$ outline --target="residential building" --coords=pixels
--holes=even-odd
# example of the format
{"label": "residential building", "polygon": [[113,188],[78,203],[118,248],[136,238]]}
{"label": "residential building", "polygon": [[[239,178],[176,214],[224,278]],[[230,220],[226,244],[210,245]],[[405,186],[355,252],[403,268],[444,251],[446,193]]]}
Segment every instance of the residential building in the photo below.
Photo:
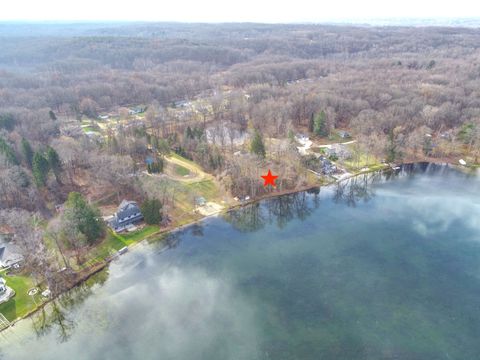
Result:
{"label": "residential building", "polygon": [[109,225],[114,231],[119,232],[123,231],[137,223],[143,220],[143,215],[138,205],[135,201],[131,201],[123,200],[114,216],[108,222]]}
{"label": "residential building", "polygon": [[23,260],[23,256],[21,255],[19,250],[17,246],[16,246],[11,238],[8,234],[0,234],[0,268],[6,268],[17,265],[19,263]]}

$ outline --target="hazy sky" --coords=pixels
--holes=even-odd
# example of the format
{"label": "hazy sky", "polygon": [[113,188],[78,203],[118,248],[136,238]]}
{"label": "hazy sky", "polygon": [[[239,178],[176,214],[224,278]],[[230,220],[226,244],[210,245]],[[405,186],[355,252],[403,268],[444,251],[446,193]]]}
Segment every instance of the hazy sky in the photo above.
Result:
{"label": "hazy sky", "polygon": [[422,18],[447,17],[480,17],[480,2],[473,0],[439,1],[431,0],[362,0],[275,0],[167,0],[137,0],[133,1],[115,0],[1,0],[0,20],[135,20],[158,21],[213,22],[249,21],[254,22],[318,22],[330,20],[397,17]]}

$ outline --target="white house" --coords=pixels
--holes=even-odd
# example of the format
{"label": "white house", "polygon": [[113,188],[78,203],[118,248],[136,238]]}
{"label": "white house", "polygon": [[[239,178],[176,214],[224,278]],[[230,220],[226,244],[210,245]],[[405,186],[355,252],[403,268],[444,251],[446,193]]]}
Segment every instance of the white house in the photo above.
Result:
{"label": "white house", "polygon": [[7,286],[6,283],[6,282],[1,276],[0,278],[0,304],[6,302],[12,298],[15,294],[15,291]]}
{"label": "white house", "polygon": [[295,140],[301,144],[301,145],[305,145],[309,141],[309,137],[303,134],[299,133],[298,132],[295,136]]}

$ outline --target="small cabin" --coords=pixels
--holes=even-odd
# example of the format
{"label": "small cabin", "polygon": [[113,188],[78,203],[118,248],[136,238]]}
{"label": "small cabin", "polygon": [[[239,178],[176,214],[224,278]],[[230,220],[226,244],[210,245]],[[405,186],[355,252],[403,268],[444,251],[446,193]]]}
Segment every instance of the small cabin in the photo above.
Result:
{"label": "small cabin", "polygon": [[195,205],[200,207],[201,206],[205,206],[207,202],[205,198],[200,196],[199,197],[195,197]]}

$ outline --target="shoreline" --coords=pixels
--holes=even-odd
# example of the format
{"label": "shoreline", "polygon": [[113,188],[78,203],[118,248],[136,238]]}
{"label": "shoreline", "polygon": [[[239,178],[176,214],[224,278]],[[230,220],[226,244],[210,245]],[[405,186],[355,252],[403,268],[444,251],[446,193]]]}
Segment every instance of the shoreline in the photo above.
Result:
{"label": "shoreline", "polygon": [[[360,175],[389,170],[395,171],[396,166],[401,167],[418,164],[433,164],[438,165],[451,166],[457,169],[472,169],[472,167],[466,167],[449,162],[441,161],[409,161],[396,164],[382,164],[381,167],[370,170],[356,172],[340,179],[336,179],[322,185],[308,185],[293,189],[276,192],[271,192],[251,200],[230,206],[214,214],[203,216],[197,219],[181,225],[172,226],[168,226],[156,232],[133,244],[127,246],[129,251],[155,237],[166,236],[171,233],[177,232],[193,225],[204,221],[210,218],[225,214],[236,209],[251,205],[266,200],[287,195],[294,194],[333,185]],[[61,293],[54,297],[49,299],[26,314],[10,322],[10,326],[0,329],[0,333],[13,327],[19,322],[30,317],[67,292],[79,286],[86,281],[109,266],[111,262],[119,258],[124,254],[117,254],[104,259],[100,262],[82,270],[77,273],[78,278]]]}

